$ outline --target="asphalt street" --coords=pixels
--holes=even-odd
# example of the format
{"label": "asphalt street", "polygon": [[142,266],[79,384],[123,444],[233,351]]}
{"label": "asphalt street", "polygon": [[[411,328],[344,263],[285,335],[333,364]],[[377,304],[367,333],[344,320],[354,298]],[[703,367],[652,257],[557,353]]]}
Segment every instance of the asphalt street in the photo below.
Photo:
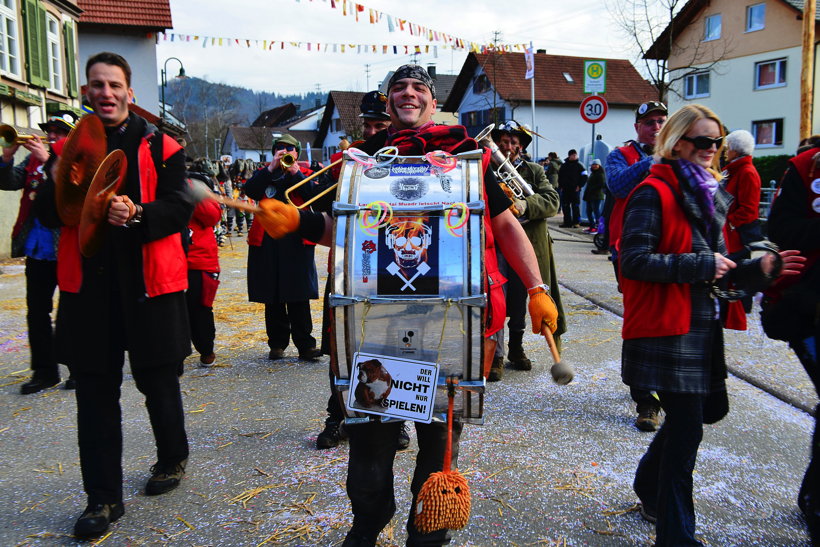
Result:
{"label": "asphalt street", "polygon": [[[283,361],[268,361],[262,306],[247,303],[245,285],[246,244],[236,236],[221,250],[222,280],[215,307],[218,322],[216,367],[199,369],[197,354],[188,359],[182,381],[191,454],[186,477],[176,491],[157,497],[144,496],[143,487],[154,459],[153,439],[142,399],[128,374],[123,384],[125,514],[98,543],[105,545],[340,545],[351,521],[345,489],[347,445],[324,451],[314,450],[315,438],[322,426],[327,395],[327,358],[314,362],[300,362],[292,345]],[[633,405],[620,378],[620,301],[607,257],[591,254],[590,236],[552,226],[569,327],[564,339],[564,358],[576,368],[576,379],[566,387],[551,383],[548,346],[538,337],[527,333],[524,344],[536,367],[530,372],[507,370],[503,381],[488,385],[484,426],[466,425],[458,465],[470,482],[473,504],[469,526],[454,533],[454,545],[652,545],[653,528],[637,514],[631,484],[634,468],[652,437],[633,428]],[[813,408],[817,398],[806,375],[785,346],[764,338],[754,317],[749,331],[727,336],[727,358],[734,370],[767,390],[733,375],[728,380],[731,410],[726,419],[706,429],[694,476],[698,536],[709,545],[809,545],[795,500],[807,456],[813,418],[800,408]],[[25,279],[21,262],[7,262],[0,279],[0,457],[5,463],[0,478],[0,545],[73,545],[72,524],[85,506],[78,461],[74,393],[57,388],[33,395],[19,395],[19,386],[28,376],[28,353],[25,322]],[[397,454],[395,482],[399,511],[380,538],[380,546],[404,545],[404,523],[409,507],[409,485],[416,448],[413,431],[410,449]],[[321,301],[312,303],[317,335]],[[320,274],[325,270],[326,253],[316,252]]]}

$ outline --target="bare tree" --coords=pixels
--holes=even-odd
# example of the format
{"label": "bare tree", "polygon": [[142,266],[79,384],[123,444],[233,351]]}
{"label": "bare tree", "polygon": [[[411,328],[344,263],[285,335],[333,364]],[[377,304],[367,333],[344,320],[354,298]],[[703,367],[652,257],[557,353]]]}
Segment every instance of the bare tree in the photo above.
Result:
{"label": "bare tree", "polygon": [[[636,64],[650,82],[657,88],[659,101],[667,101],[669,91],[680,96],[677,84],[691,75],[708,71],[717,71],[719,64],[731,49],[731,38],[724,36],[717,40],[706,40],[695,30],[690,31],[686,40],[686,30],[692,18],[679,16],[684,9],[693,14],[708,5],[707,0],[605,0],[610,15],[623,32],[636,46]],[[676,60],[674,67],[670,67],[670,57]]]}

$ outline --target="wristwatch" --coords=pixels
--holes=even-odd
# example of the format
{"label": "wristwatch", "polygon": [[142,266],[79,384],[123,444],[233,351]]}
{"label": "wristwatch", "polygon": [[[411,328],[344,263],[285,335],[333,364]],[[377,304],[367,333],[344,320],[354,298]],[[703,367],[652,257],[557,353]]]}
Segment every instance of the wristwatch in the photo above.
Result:
{"label": "wristwatch", "polygon": [[527,292],[529,296],[532,296],[539,293],[543,293],[550,294],[550,289],[548,285],[544,284],[540,284],[528,289]]}
{"label": "wristwatch", "polygon": [[141,222],[141,218],[142,216],[143,210],[142,206],[138,204],[134,204],[136,209],[136,211],[132,218],[125,222],[125,226],[130,227]]}

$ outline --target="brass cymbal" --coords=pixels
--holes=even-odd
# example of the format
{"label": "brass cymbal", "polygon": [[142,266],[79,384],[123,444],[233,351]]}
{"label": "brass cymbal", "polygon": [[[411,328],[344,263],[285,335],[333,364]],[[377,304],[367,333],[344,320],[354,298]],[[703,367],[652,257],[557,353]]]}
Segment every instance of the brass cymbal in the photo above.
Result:
{"label": "brass cymbal", "polygon": [[99,166],[106,154],[107,140],[102,123],[97,115],[89,114],[80,119],[65,141],[56,174],[55,187],[57,211],[64,225],[75,226],[79,224],[86,193]]}
{"label": "brass cymbal", "polygon": [[113,198],[123,186],[125,181],[127,168],[127,159],[125,153],[121,150],[113,150],[100,164],[87,191],[82,209],[78,235],[81,254],[86,257],[90,257],[97,253],[104,240],[109,228],[107,220],[108,207]]}

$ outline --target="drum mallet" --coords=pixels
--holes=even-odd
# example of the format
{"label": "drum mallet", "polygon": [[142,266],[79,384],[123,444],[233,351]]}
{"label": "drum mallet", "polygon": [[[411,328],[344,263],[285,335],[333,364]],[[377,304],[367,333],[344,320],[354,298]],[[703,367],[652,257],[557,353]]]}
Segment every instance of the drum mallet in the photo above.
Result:
{"label": "drum mallet", "polygon": [[555,342],[552,332],[547,327],[544,331],[544,336],[548,344],[554,363],[550,368],[550,372],[555,383],[561,385],[565,385],[571,382],[574,377],[574,370],[571,365],[562,361]]}

